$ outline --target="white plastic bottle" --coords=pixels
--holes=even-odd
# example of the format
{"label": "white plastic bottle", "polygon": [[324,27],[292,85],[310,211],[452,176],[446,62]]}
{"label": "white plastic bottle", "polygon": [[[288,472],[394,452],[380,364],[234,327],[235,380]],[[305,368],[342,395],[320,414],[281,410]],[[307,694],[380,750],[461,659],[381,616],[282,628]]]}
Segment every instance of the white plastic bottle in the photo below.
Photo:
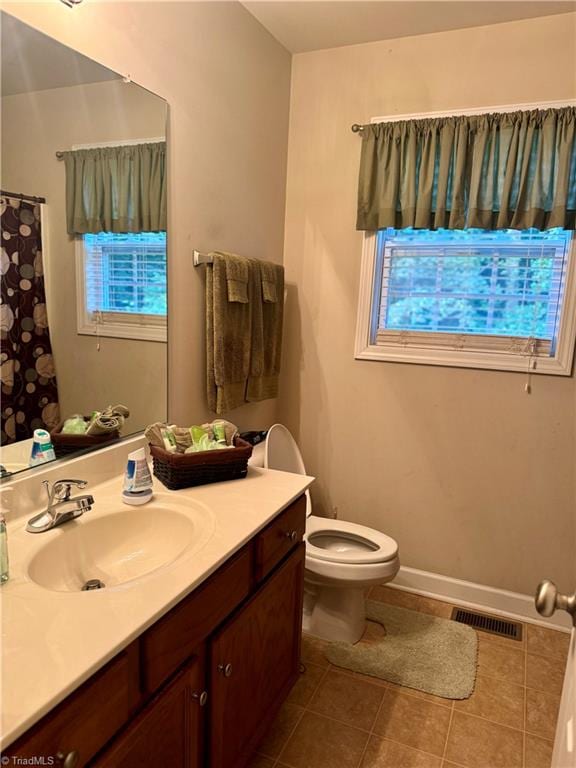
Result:
{"label": "white plastic bottle", "polygon": [[32,448],[29,466],[35,466],[46,462],[55,460],[56,456],[51,441],[50,435],[45,429],[37,429],[34,431]]}
{"label": "white plastic bottle", "polygon": [[153,494],[152,487],[153,483],[146,458],[145,448],[141,448],[129,454],[124,481],[124,486],[122,496],[122,501],[127,504],[134,505],[140,505],[149,502],[152,498]]}

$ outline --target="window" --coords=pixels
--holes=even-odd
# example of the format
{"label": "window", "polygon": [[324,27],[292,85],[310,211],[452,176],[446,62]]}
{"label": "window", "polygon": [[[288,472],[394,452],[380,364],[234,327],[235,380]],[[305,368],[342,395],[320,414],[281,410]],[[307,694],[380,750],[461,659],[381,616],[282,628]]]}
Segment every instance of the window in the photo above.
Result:
{"label": "window", "polygon": [[402,230],[387,229],[366,236],[362,272],[356,347],[356,358],[519,371],[530,371],[570,375],[576,327],[576,286],[575,271],[570,259],[571,237],[567,231]]}
{"label": "window", "polygon": [[85,334],[162,341],[166,340],[167,286],[166,275],[166,233],[115,234],[109,233],[87,234],[78,239],[78,333]]}

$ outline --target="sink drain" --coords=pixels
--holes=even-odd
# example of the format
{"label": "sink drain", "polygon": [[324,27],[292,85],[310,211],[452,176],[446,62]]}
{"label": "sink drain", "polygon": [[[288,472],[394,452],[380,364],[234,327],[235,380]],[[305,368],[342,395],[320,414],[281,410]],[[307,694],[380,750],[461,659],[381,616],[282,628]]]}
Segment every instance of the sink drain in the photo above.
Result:
{"label": "sink drain", "polygon": [[83,586],[81,591],[89,591],[101,589],[105,587],[105,584],[101,580],[97,579],[91,579],[86,582]]}

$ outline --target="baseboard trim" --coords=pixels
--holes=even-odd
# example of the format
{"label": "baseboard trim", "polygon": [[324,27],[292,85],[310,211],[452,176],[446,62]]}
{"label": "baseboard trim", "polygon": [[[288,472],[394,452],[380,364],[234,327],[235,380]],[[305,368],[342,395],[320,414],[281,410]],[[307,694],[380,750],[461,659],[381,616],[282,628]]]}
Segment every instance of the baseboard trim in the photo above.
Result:
{"label": "baseboard trim", "polygon": [[559,629],[569,632],[572,627],[570,618],[564,611],[559,611],[549,618],[542,617],[535,609],[533,597],[519,593],[503,590],[434,573],[402,566],[393,583],[388,584],[389,587],[455,603],[462,606],[537,625]]}

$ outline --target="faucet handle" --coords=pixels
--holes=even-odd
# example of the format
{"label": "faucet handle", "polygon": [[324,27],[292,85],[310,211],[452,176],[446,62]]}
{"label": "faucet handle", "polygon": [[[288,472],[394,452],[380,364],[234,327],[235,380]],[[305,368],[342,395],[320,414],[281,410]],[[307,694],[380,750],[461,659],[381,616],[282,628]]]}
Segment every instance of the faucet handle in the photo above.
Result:
{"label": "faucet handle", "polygon": [[52,488],[52,497],[65,501],[69,499],[72,487],[77,487],[78,489],[82,489],[86,487],[87,481],[83,480],[67,479],[54,481]]}

